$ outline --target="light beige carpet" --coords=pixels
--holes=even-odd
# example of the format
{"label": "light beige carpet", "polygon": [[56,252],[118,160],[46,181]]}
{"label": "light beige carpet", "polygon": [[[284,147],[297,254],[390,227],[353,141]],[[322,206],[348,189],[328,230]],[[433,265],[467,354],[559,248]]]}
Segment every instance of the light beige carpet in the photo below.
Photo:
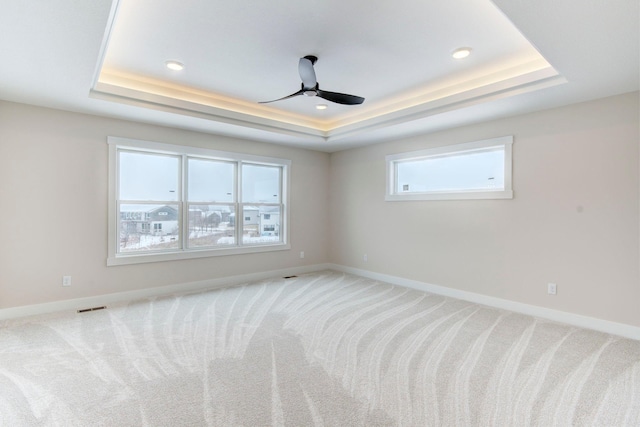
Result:
{"label": "light beige carpet", "polygon": [[275,279],[235,288],[113,305],[106,310],[80,314],[59,314],[0,322],[0,426],[110,426],[291,425],[365,426],[386,425],[421,426],[501,426],[640,425],[640,342],[576,328],[334,272],[322,272],[291,279]]}

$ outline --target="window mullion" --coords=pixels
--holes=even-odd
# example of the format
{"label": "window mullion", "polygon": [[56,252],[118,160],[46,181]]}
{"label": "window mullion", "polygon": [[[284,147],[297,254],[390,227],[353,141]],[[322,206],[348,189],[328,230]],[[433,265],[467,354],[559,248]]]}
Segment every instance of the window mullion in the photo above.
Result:
{"label": "window mullion", "polygon": [[238,161],[236,164],[235,185],[236,209],[236,246],[243,246],[243,242],[244,216],[244,207],[242,191],[242,161]]}
{"label": "window mullion", "polygon": [[181,172],[180,176],[181,180],[181,191],[179,199],[181,203],[181,225],[180,229],[181,231],[181,250],[188,250],[189,230],[189,224],[188,181],[188,156],[183,154],[181,157]]}

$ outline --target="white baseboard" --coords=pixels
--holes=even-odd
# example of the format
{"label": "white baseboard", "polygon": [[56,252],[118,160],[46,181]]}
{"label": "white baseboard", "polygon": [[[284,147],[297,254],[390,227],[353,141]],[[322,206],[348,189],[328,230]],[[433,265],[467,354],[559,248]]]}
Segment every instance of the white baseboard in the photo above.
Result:
{"label": "white baseboard", "polygon": [[513,301],[403,278],[336,264],[315,264],[306,266],[239,275],[220,278],[117,293],[24,306],[0,309],[0,320],[65,311],[74,311],[81,309],[158,296],[229,287],[271,278],[309,273],[322,270],[332,270],[360,276],[396,285],[511,311],[546,319],[575,326],[599,331],[637,340],[640,340],[640,327],[605,320]]}
{"label": "white baseboard", "polygon": [[579,327],[598,331],[633,339],[640,340],[640,327],[605,320],[557,310],[522,303],[475,293],[417,281],[336,264],[329,264],[329,268],[333,270],[356,275],[392,284],[467,301],[488,306],[546,319]]}
{"label": "white baseboard", "polygon": [[183,283],[159,287],[101,295],[97,296],[65,300],[39,304],[0,309],[0,320],[65,311],[75,311],[79,309],[102,306],[118,302],[129,301],[151,297],[211,289],[215,289],[235,286],[251,282],[272,278],[308,273],[321,270],[331,269],[330,264],[316,264],[313,265],[232,276],[200,281]]}

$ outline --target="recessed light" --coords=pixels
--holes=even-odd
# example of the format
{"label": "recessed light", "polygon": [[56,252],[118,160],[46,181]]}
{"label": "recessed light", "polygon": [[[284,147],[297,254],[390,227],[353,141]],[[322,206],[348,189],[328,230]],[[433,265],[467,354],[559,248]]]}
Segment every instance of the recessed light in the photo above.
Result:
{"label": "recessed light", "polygon": [[167,68],[168,68],[175,71],[179,71],[184,69],[184,64],[174,60],[170,60],[165,62]]}
{"label": "recessed light", "polygon": [[452,57],[456,59],[462,59],[468,57],[470,54],[472,49],[468,47],[463,47],[457,49],[452,52]]}
{"label": "recessed light", "polygon": [[316,104],[316,109],[320,110],[324,110],[328,108],[329,107],[325,104],[318,104],[317,106]]}

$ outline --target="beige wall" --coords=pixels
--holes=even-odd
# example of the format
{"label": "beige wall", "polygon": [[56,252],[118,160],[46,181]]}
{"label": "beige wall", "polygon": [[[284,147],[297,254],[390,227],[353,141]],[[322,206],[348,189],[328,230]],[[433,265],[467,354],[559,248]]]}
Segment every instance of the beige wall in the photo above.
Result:
{"label": "beige wall", "polygon": [[[451,130],[327,155],[317,152],[17,104],[0,102],[0,187],[2,227],[0,253],[0,308],[5,308],[329,262],[549,308],[640,326],[640,262],[639,107],[636,93]],[[291,251],[123,266],[107,267],[107,138],[111,135],[292,159]],[[514,134],[514,200],[385,202],[385,155],[494,137]],[[558,296],[545,294],[548,281],[558,284]],[[62,275],[73,275],[72,287],[61,287]],[[301,250],[305,250],[305,259],[298,258]]]}
{"label": "beige wall", "polygon": [[[0,102],[0,196],[1,200],[0,261],[0,308],[4,308],[176,284],[327,262],[328,236],[328,180],[329,154],[210,135],[4,102]],[[107,249],[107,204],[108,152],[107,139],[109,135],[292,159],[291,184],[292,217],[290,233],[292,249],[287,251],[124,266],[106,267]],[[72,287],[61,287],[62,275],[72,275]],[[305,250],[305,259],[299,259],[299,252]]]}
{"label": "beige wall", "polygon": [[[331,234],[330,256],[333,263],[515,301],[633,325],[640,326],[639,181],[639,117],[638,92],[575,105],[337,153],[331,157]],[[385,202],[385,155],[488,138],[514,134],[513,175],[515,198],[511,200]],[[547,282],[557,283],[557,296],[547,296]],[[368,263],[362,260],[366,252]]]}

